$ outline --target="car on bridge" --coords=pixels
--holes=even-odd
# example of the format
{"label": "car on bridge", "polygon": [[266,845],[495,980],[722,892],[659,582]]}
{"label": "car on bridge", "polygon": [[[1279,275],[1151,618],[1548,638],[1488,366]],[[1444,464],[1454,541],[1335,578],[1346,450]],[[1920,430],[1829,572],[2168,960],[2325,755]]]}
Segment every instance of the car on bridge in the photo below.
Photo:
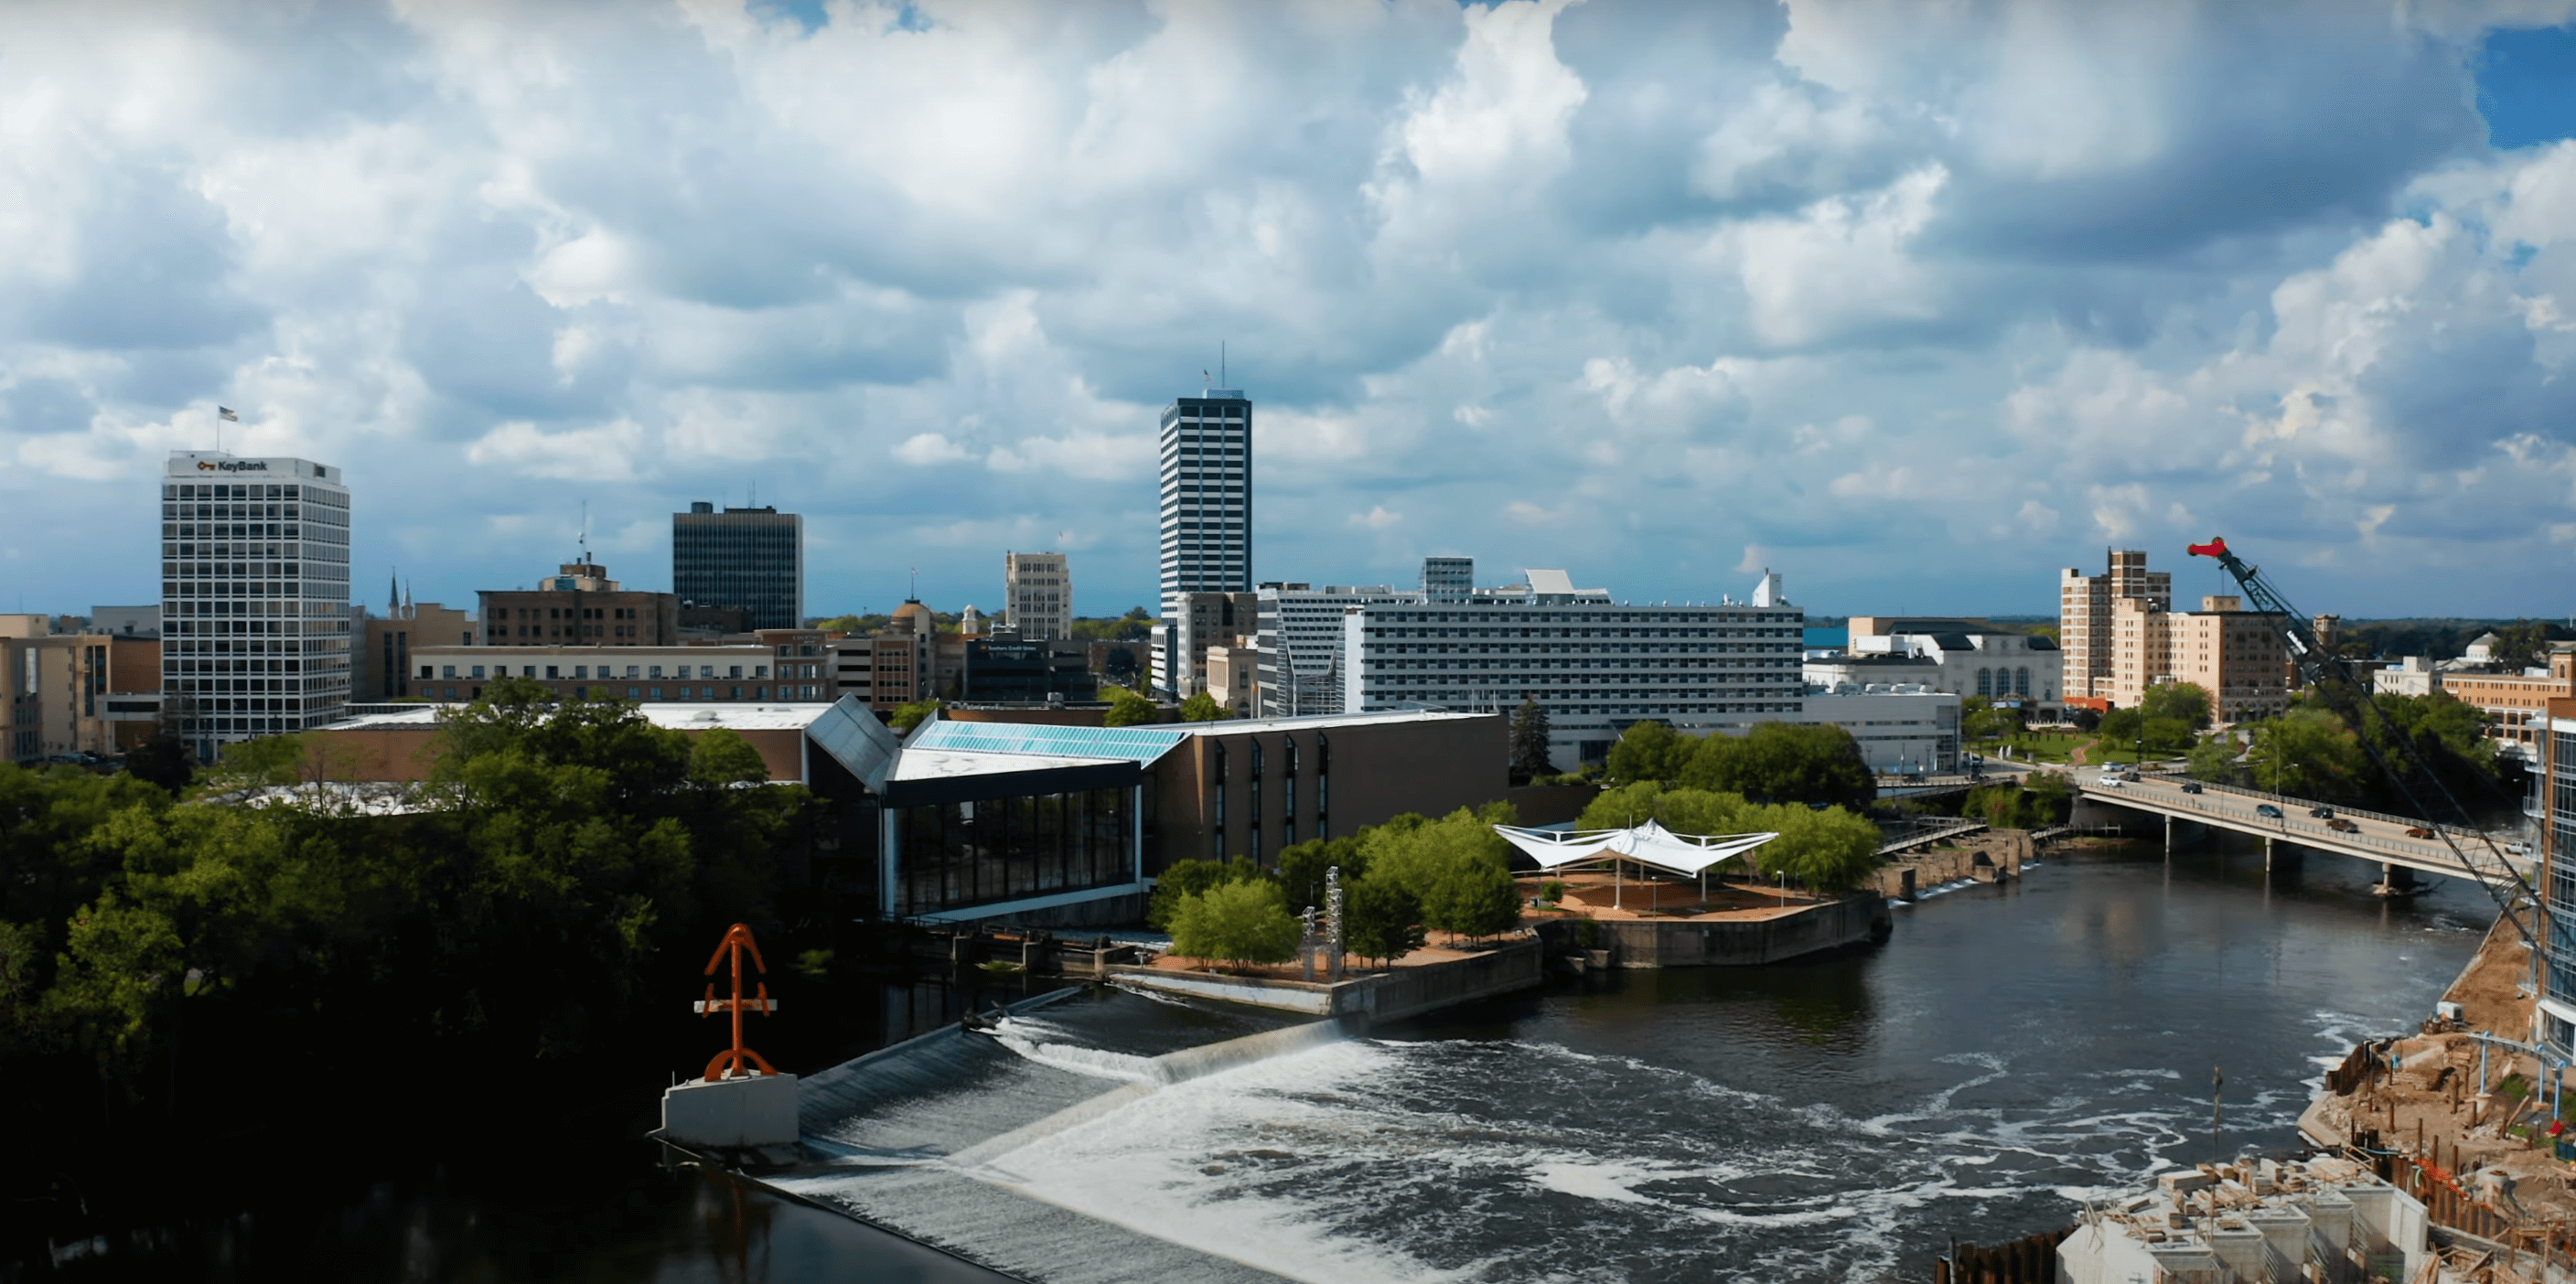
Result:
{"label": "car on bridge", "polygon": [[2334,819],[2335,813],[2331,807],[2321,805],[2311,809],[2309,813],[2312,818],[2330,820]]}
{"label": "car on bridge", "polygon": [[2187,782],[2180,787],[2182,792],[2186,794],[2198,795],[2203,793],[2203,786],[2198,782]]}
{"label": "car on bridge", "polygon": [[2256,807],[2257,815],[2264,818],[2277,819],[2283,818],[2284,814],[2280,808],[2272,804],[2264,803]]}
{"label": "car on bridge", "polygon": [[2435,836],[2431,829],[2424,827],[2410,827],[2406,832],[2407,837],[2415,839],[2428,839]]}
{"label": "car on bridge", "polygon": [[2339,832],[2350,833],[2359,833],[2359,827],[2355,822],[2341,818],[2335,818],[2328,821],[2329,828]]}
{"label": "car on bridge", "polygon": [[2109,788],[2119,788],[2124,787],[2125,783],[2124,779],[2116,775],[2104,775],[2098,779],[2096,783],[2098,787]]}

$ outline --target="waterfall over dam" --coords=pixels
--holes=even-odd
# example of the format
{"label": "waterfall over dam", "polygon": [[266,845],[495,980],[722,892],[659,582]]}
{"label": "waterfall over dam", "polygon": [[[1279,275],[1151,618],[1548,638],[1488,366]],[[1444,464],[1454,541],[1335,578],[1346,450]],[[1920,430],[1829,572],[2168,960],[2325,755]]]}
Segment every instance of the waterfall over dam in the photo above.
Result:
{"label": "waterfall over dam", "polygon": [[1058,1205],[1020,1190],[1009,1157],[1067,1130],[1142,1106],[1159,1090],[1347,1039],[1344,1023],[1327,1020],[1263,1030],[1148,1056],[1101,1048],[1074,1039],[1036,1014],[1082,992],[1068,989],[1017,1004],[987,1033],[948,1027],[814,1075],[800,1087],[800,1123],[807,1149],[825,1163],[766,1178],[770,1184],[805,1198],[839,1206],[933,1244],[960,1250],[1001,1270],[1056,1281],[1171,1279],[1268,1282],[1281,1276]]}

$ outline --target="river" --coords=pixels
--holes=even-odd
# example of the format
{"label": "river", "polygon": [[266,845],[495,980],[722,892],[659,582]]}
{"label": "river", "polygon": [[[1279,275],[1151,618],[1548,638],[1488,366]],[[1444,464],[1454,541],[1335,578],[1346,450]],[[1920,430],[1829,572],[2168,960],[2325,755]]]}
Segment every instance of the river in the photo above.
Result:
{"label": "river", "polygon": [[[1258,1280],[1921,1280],[1946,1239],[1994,1242],[2067,1223],[2084,1200],[2124,1191],[2170,1165],[2295,1144],[2293,1124],[2320,1074],[2359,1037],[2412,1026],[2470,957],[2489,917],[2482,892],[2450,882],[2407,904],[2370,897],[2373,868],[2323,854],[2267,879],[2258,849],[2220,847],[2173,856],[2135,850],[2053,855],[2013,885],[1964,889],[1900,908],[1885,946],[1774,968],[1614,973],[1168,1087],[1130,1106],[998,1156],[930,1201],[872,1197],[861,1179],[801,1178],[798,1189],[1050,1284],[1138,1277],[1147,1238],[1192,1246]],[[839,1271],[924,1280],[992,1277],[809,1206],[706,1173],[592,1177],[626,1213],[554,1244],[533,1220],[484,1253],[400,1252],[399,1235],[437,1234],[416,1193],[395,1195],[362,1278],[788,1281]],[[1008,1113],[1115,1087],[1127,1059],[1241,1033],[1265,1017],[1197,1012],[1109,991],[1031,1013],[985,1079],[961,1077],[951,1109]],[[1015,1209],[1079,1212],[1035,1242]],[[2213,1127],[2212,1067],[2223,1070],[2222,1121]]]}

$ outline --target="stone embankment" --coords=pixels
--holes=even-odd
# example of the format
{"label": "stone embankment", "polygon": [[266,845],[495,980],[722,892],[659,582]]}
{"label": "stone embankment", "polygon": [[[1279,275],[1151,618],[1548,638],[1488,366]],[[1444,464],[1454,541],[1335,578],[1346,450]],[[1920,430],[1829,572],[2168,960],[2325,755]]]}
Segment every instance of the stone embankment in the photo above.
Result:
{"label": "stone embankment", "polygon": [[1953,845],[1908,851],[1880,867],[1875,884],[1878,893],[1891,900],[1909,900],[1938,887],[1965,882],[1999,882],[2019,877],[2023,865],[2035,857],[2036,846],[2029,830],[1989,830],[1955,840]]}

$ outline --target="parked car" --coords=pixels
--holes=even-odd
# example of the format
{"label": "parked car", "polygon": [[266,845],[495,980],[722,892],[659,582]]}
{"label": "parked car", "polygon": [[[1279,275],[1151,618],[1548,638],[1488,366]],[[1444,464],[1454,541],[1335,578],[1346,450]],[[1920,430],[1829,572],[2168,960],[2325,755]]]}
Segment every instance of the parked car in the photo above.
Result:
{"label": "parked car", "polygon": [[2203,786],[2197,782],[2189,782],[2181,785],[2181,793],[2196,795],[2203,793]]}
{"label": "parked car", "polygon": [[2431,829],[2423,827],[2411,827],[2405,833],[2409,838],[2422,839],[2428,839],[2434,837],[2434,833]]}
{"label": "parked car", "polygon": [[2259,817],[2274,819],[2282,819],[2284,814],[2277,806],[2266,803],[2257,805],[2256,810]]}
{"label": "parked car", "polygon": [[2324,806],[2319,806],[2311,809],[2310,816],[2314,818],[2330,820],[2334,818],[2335,814],[2332,808]]}
{"label": "parked car", "polygon": [[2347,819],[2335,818],[2328,822],[2331,829],[2341,832],[2350,833],[2359,832],[2358,824]]}

